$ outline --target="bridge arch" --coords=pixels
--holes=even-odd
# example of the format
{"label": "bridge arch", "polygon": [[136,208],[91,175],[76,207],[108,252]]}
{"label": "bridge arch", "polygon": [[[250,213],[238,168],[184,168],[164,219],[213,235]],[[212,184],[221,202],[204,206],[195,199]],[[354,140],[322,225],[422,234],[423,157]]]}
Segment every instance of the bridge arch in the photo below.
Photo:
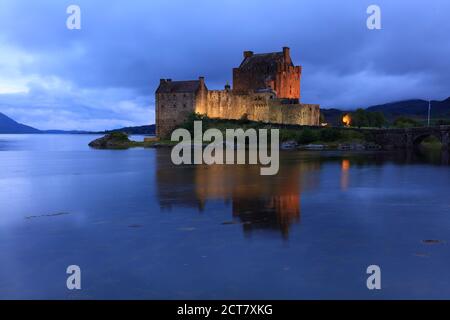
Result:
{"label": "bridge arch", "polygon": [[443,138],[440,132],[430,131],[432,132],[425,132],[417,135],[413,137],[413,146],[418,146],[426,139],[430,137],[434,137],[439,140],[442,145],[444,143]]}
{"label": "bridge arch", "polygon": [[432,136],[436,137],[442,144],[442,150],[450,150],[450,126],[436,126],[434,127],[427,127],[407,128],[403,129],[399,128],[389,128],[379,129],[367,128],[361,129],[353,128],[351,129],[365,134],[370,140],[384,147],[385,146],[391,148],[408,148],[406,149],[417,147],[425,138]]}

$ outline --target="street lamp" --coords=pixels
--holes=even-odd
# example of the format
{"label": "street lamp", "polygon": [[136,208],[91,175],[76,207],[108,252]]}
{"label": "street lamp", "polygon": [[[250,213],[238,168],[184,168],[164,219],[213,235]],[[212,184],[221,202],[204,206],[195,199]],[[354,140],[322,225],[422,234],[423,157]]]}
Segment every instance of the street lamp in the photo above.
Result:
{"label": "street lamp", "polygon": [[428,111],[428,128],[430,125],[430,121],[431,107],[431,100],[429,100]]}

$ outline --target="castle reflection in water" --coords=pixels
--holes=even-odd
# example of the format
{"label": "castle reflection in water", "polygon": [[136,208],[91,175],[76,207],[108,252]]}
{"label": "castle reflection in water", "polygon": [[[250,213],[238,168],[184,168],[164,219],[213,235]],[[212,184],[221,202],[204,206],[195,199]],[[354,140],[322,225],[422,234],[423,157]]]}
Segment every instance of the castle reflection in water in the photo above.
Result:
{"label": "castle reflection in water", "polygon": [[157,195],[161,209],[168,211],[175,210],[179,212],[186,208],[190,208],[202,212],[220,212],[217,208],[218,203],[223,208],[230,211],[229,216],[223,217],[223,223],[241,223],[245,234],[257,230],[279,230],[284,237],[288,237],[291,224],[300,222],[301,214],[301,197],[305,192],[318,190],[320,178],[323,182],[322,170],[324,165],[334,163],[333,167],[329,168],[328,174],[339,177],[338,187],[344,192],[349,192],[351,185],[351,168],[369,165],[379,166],[387,162],[401,165],[408,164],[421,164],[425,163],[448,166],[449,162],[448,152],[441,152],[434,154],[415,152],[378,153],[352,154],[332,153],[325,156],[319,153],[308,153],[288,152],[280,154],[280,169],[278,174],[274,176],[260,176],[260,166],[242,165],[196,165],[176,166],[172,164],[169,150],[159,150],[156,155],[157,171],[156,175]]}
{"label": "castle reflection in water", "polygon": [[157,160],[157,180],[159,204],[163,210],[170,210],[186,207],[195,208],[200,212],[204,212],[207,202],[222,201],[231,211],[229,217],[224,217],[224,224],[231,223],[241,223],[245,233],[258,229],[268,229],[279,230],[284,237],[288,236],[290,225],[300,222],[301,212],[301,197],[302,191],[313,189],[318,185],[319,175],[312,173],[320,169],[321,164],[316,161],[307,162],[289,161],[289,158],[283,159],[279,173],[275,176],[260,176],[260,166],[252,165],[203,165],[177,166],[172,165],[168,153],[158,153]]}

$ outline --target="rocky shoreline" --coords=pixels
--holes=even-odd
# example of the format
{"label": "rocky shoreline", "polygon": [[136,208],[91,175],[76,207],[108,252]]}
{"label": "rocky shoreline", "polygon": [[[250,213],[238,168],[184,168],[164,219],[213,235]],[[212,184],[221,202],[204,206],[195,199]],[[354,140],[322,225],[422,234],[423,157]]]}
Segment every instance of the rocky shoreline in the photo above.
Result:
{"label": "rocky shoreline", "polygon": [[[130,140],[127,134],[118,132],[108,134],[89,143],[89,146],[95,149],[127,149],[136,147],[151,148],[170,148],[178,143],[168,140],[160,140],[157,138],[150,137],[146,138],[141,142]],[[311,144],[303,145],[299,144],[295,141],[287,141],[280,143],[280,150],[298,150],[319,151],[323,150],[362,151],[366,150],[371,151],[383,150],[382,146],[371,143],[366,143],[354,142],[334,144]]]}
{"label": "rocky shoreline", "polygon": [[127,149],[137,147],[150,148],[171,147],[175,144],[171,142],[161,141],[155,138],[145,138],[142,142],[130,140],[127,134],[120,132],[114,132],[106,135],[100,138],[96,139],[89,143],[89,147],[96,149]]}

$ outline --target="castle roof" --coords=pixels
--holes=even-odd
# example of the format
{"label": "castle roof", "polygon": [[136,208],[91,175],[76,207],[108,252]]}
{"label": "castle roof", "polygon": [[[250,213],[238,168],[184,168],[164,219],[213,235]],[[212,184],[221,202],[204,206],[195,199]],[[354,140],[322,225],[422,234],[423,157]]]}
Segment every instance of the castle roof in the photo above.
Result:
{"label": "castle roof", "polygon": [[180,93],[178,92],[184,93],[182,92],[190,93],[195,92],[199,89],[200,85],[200,80],[177,81],[166,80],[162,80],[156,92],[157,93]]}
{"label": "castle roof", "polygon": [[253,54],[249,56],[244,59],[239,67],[241,69],[252,69],[256,67],[263,66],[271,67],[272,68],[276,67],[277,63],[281,63],[285,62],[284,59],[284,53],[282,52],[273,52],[271,53]]}

